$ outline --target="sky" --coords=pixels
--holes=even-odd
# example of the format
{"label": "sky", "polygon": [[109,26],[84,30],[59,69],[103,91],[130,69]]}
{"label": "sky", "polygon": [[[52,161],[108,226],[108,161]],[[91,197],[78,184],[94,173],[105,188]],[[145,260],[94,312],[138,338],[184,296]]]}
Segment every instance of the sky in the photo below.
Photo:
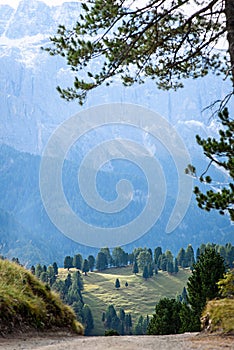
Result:
{"label": "sky", "polygon": [[[49,5],[53,5],[55,6],[67,1],[68,2],[75,2],[78,0],[41,0],[44,2]],[[12,7],[16,8],[18,4],[21,1],[19,0],[0,0],[0,5],[3,4],[7,4],[11,6]]]}

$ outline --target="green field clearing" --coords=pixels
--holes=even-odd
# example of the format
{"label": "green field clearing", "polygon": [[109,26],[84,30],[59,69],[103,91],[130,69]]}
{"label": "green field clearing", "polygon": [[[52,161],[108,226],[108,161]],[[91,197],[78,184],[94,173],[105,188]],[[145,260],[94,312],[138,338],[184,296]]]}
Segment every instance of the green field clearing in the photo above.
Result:
{"label": "green field clearing", "polygon": [[[102,313],[106,311],[108,305],[113,304],[117,312],[122,307],[128,314],[130,311],[134,323],[139,315],[151,315],[154,311],[156,302],[157,302],[164,297],[174,298],[177,293],[181,294],[184,286],[186,286],[188,277],[191,273],[189,269],[180,269],[177,275],[171,275],[166,272],[159,271],[158,275],[154,276],[146,281],[141,277],[141,273],[136,275],[132,274],[132,266],[117,268],[113,268],[100,272],[93,272],[83,277],[84,285],[84,289],[82,293],[85,304],[86,302],[90,307],[94,318],[95,328],[93,333],[99,335],[104,334],[104,328],[101,319]],[[121,286],[119,290],[116,290],[114,286],[116,278],[119,278]],[[60,269],[60,277],[67,275],[67,270]],[[125,282],[128,282],[128,287],[125,287]],[[75,269],[71,269],[71,273]]]}

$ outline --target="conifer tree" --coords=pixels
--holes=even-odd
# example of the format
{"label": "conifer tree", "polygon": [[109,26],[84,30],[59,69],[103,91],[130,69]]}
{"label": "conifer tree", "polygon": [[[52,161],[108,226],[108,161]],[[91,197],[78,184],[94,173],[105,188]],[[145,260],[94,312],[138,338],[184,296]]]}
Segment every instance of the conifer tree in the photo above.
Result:
{"label": "conifer tree", "polygon": [[84,304],[83,309],[83,319],[85,326],[85,335],[90,335],[91,332],[94,327],[93,315],[92,314],[90,307],[86,304]]}
{"label": "conifer tree", "polygon": [[73,267],[73,258],[70,256],[66,256],[64,259],[64,268],[67,268],[69,272],[69,269]]}
{"label": "conifer tree", "polygon": [[[216,210],[223,216],[225,212],[229,213],[230,219],[234,222],[234,210],[233,206],[234,200],[234,186],[233,182],[234,178],[234,120],[229,115],[227,108],[225,108],[217,114],[221,123],[221,127],[219,131],[219,139],[213,138],[202,139],[199,135],[196,136],[197,142],[202,148],[205,156],[209,162],[207,168],[199,178],[200,182],[209,187],[205,194],[203,192],[198,186],[195,186],[194,191],[199,207],[209,212],[211,210]],[[229,175],[229,181],[227,185],[222,183],[217,185],[208,174],[209,169],[213,164],[217,166]],[[186,169],[187,173],[191,173],[196,177],[196,168],[191,165]],[[232,5],[234,8],[234,0]]]}
{"label": "conifer tree", "polygon": [[96,269],[99,271],[105,270],[108,266],[107,258],[105,254],[104,253],[100,251],[97,256],[96,261]]}
{"label": "conifer tree", "polygon": [[88,270],[89,272],[89,264],[87,259],[84,259],[82,269],[82,271],[85,275],[86,277]]}
{"label": "conifer tree", "polygon": [[177,258],[175,258],[174,263],[174,272],[177,273],[178,273],[179,269],[178,266],[178,262]]}
{"label": "conifer tree", "polygon": [[160,255],[162,255],[162,248],[161,247],[157,247],[156,249],[155,247],[154,254],[154,261],[155,265],[158,265],[158,260]]}
{"label": "conifer tree", "polygon": [[214,248],[206,248],[204,252],[199,256],[198,260],[194,266],[194,269],[191,276],[189,277],[187,287],[189,298],[189,303],[197,316],[200,317],[202,311],[207,301],[213,299],[219,295],[219,292],[217,282],[224,276],[225,268],[224,261],[220,254],[216,252]]}
{"label": "conifer tree", "polygon": [[120,288],[120,282],[118,278],[117,278],[115,282],[115,288],[118,289]]}
{"label": "conifer tree", "polygon": [[148,266],[146,266],[148,265],[144,266],[142,277],[146,280],[149,278]]}
{"label": "conifer tree", "polygon": [[55,276],[56,275],[58,275],[58,267],[56,262],[54,262],[52,266],[53,266]]}
{"label": "conifer tree", "polygon": [[[103,84],[111,84],[115,76],[120,77],[124,85],[129,86],[137,82],[142,83],[148,78],[153,79],[159,88],[167,90],[172,88],[176,89],[183,86],[182,79],[202,77],[212,71],[218,74],[223,73],[228,75],[234,79],[234,0],[223,1],[219,0],[206,0],[201,2],[193,1],[166,0],[147,1],[139,5],[133,0],[129,8],[127,1],[114,1],[92,0],[91,3],[82,3],[83,11],[72,29],[68,29],[63,25],[59,26],[57,36],[51,38],[52,48],[47,49],[51,55],[60,55],[65,58],[72,71],[76,73],[74,80],[74,86],[66,89],[58,88],[62,97],[68,100],[77,98],[82,105],[87,92]],[[224,57],[216,48],[217,41],[225,36],[228,40],[228,57]],[[91,68],[97,59],[99,63],[95,71]],[[189,12],[185,10],[188,4],[192,5]]]}
{"label": "conifer tree", "polygon": [[132,272],[136,275],[139,271],[137,261],[134,261],[133,265],[133,269]]}
{"label": "conifer tree", "polygon": [[89,255],[88,258],[89,268],[91,272],[93,271],[95,264],[95,259],[93,255]]}
{"label": "conifer tree", "polygon": [[81,254],[76,254],[73,258],[73,267],[75,267],[77,269],[81,270],[82,268],[83,259]]}

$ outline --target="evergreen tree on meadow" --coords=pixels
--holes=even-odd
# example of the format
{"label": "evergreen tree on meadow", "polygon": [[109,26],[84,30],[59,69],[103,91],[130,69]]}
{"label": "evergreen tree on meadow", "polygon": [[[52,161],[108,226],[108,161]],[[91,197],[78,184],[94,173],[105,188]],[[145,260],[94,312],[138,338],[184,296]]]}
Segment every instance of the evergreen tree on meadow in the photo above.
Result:
{"label": "evergreen tree on meadow", "polygon": [[84,305],[82,301],[80,300],[73,302],[72,307],[76,315],[77,320],[83,324],[85,323],[84,318],[83,309]]}
{"label": "evergreen tree on meadow", "polygon": [[189,298],[189,303],[197,316],[200,317],[203,309],[205,307],[207,300],[213,299],[219,295],[219,291],[217,283],[223,277],[225,270],[224,259],[220,255],[214,248],[206,248],[204,252],[199,256],[198,260],[194,266],[194,270],[188,280],[187,287]]}
{"label": "evergreen tree on meadow", "polygon": [[154,261],[155,265],[158,265],[158,260],[160,256],[161,254],[162,256],[162,248],[160,247],[156,247],[154,251]]}
{"label": "evergreen tree on meadow", "polygon": [[187,267],[186,253],[185,252],[184,248],[181,248],[179,251],[178,256],[177,254],[178,265],[182,267]]}
{"label": "evergreen tree on meadow", "polygon": [[119,316],[120,320],[124,322],[125,318],[125,312],[123,308],[120,308],[119,312]]}
{"label": "evergreen tree on meadow", "polygon": [[103,252],[99,251],[96,260],[96,268],[99,272],[100,271],[107,269],[108,265],[107,259],[106,255]]}
{"label": "evergreen tree on meadow", "polygon": [[37,264],[35,270],[35,276],[38,278],[40,278],[40,276],[43,271],[41,264]]}
{"label": "evergreen tree on meadow", "polygon": [[178,273],[179,270],[178,265],[178,261],[176,257],[174,260],[174,272],[177,273]]}
{"label": "evergreen tree on meadow", "polygon": [[188,267],[192,268],[195,262],[194,252],[193,248],[191,244],[190,243],[186,249],[185,253],[186,261]]}
{"label": "evergreen tree on meadow", "polygon": [[137,261],[134,261],[133,265],[133,269],[132,272],[136,275],[139,271]]}
{"label": "evergreen tree on meadow", "polygon": [[112,254],[111,256],[110,249],[108,247],[104,247],[100,249],[100,252],[104,253],[106,257],[107,265],[107,267],[112,265],[113,261]]}
{"label": "evergreen tree on meadow", "polygon": [[115,282],[115,288],[118,289],[120,288],[120,282],[118,278],[117,278]]}
{"label": "evergreen tree on meadow", "polygon": [[85,335],[90,335],[91,331],[93,330],[94,326],[93,316],[90,307],[86,304],[84,304],[83,309],[83,320],[85,327]]}
{"label": "evergreen tree on meadow", "polygon": [[48,281],[48,276],[47,272],[43,271],[42,272],[40,275],[40,279],[43,283],[47,283]]}
{"label": "evergreen tree on meadow", "polygon": [[148,271],[149,277],[153,277],[154,269],[152,264],[151,262],[148,266]]}
{"label": "evergreen tree on meadow", "polygon": [[114,266],[118,267],[127,265],[127,257],[125,251],[120,247],[116,247],[113,249],[112,256]]}
{"label": "evergreen tree on meadow", "polygon": [[89,269],[91,272],[94,270],[95,264],[95,259],[93,255],[89,255],[88,257]]}
{"label": "evergreen tree on meadow", "polygon": [[167,271],[167,263],[168,261],[166,256],[165,253],[163,253],[159,256],[158,263],[158,268],[163,271]]}
{"label": "evergreen tree on meadow", "polygon": [[83,300],[81,292],[83,289],[83,285],[82,276],[80,272],[79,271],[75,271],[72,276],[72,282],[68,290],[66,299],[68,304],[71,305],[75,302],[80,301],[83,303]]}
{"label": "evergreen tree on meadow", "polygon": [[141,315],[140,315],[134,327],[133,333],[136,335],[145,335],[147,333],[147,329],[150,321],[148,315],[145,317],[144,317]]}
{"label": "evergreen tree on meadow", "polygon": [[131,334],[132,332],[132,320],[131,313],[127,314],[125,316],[125,326],[126,334]]}
{"label": "evergreen tree on meadow", "polygon": [[48,284],[51,286],[53,285],[56,280],[56,276],[54,271],[54,267],[51,265],[49,265],[47,269],[48,280]]}
{"label": "evergreen tree on meadow", "polygon": [[87,275],[87,273],[89,270],[89,264],[87,259],[84,259],[82,268],[82,272],[86,275]]}
{"label": "evergreen tree on meadow", "polygon": [[54,262],[52,266],[53,266],[55,276],[56,275],[58,275],[58,267],[56,262]]}
{"label": "evergreen tree on meadow", "polygon": [[168,260],[167,263],[167,267],[166,268],[168,273],[172,274],[174,272],[174,268],[173,263],[171,260]]}
{"label": "evergreen tree on meadow", "polygon": [[134,254],[133,253],[129,253],[128,256],[128,261],[130,265],[134,263]]}
{"label": "evergreen tree on meadow", "polygon": [[148,266],[146,266],[148,265],[144,266],[143,273],[142,272],[142,276],[146,281],[149,277],[149,275]]}
{"label": "evergreen tree on meadow", "polygon": [[72,284],[72,280],[71,275],[72,274],[68,273],[66,278],[64,282],[65,286],[65,294],[67,293],[69,289]]}
{"label": "evergreen tree on meadow", "polygon": [[106,311],[105,316],[105,320],[104,324],[106,329],[113,329],[117,331],[118,333],[120,330],[121,322],[118,316],[117,315],[116,311],[113,305],[109,305]]}
{"label": "evergreen tree on meadow", "polygon": [[73,258],[73,267],[75,267],[75,268],[80,270],[82,269],[83,259],[81,254],[76,254]]}
{"label": "evergreen tree on meadow", "polygon": [[65,270],[67,268],[69,272],[69,269],[73,267],[73,258],[70,256],[66,256],[64,259],[64,266]]}
{"label": "evergreen tree on meadow", "polygon": [[201,253],[200,250],[199,246],[196,251],[196,261],[198,261],[198,259]]}
{"label": "evergreen tree on meadow", "polygon": [[145,266],[150,264],[151,262],[152,264],[152,256],[150,252],[149,252],[147,248],[145,248],[138,254],[137,259],[138,267],[142,270],[143,270]]}

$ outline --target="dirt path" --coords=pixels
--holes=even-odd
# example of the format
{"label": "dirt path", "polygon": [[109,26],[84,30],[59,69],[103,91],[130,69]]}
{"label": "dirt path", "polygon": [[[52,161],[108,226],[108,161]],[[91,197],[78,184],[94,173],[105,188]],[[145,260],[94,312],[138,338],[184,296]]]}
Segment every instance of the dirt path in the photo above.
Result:
{"label": "dirt path", "polygon": [[76,337],[66,334],[59,334],[55,333],[50,335],[39,335],[35,336],[25,335],[14,339],[4,338],[0,338],[0,350],[74,350],[78,349],[91,350],[134,350],[138,349],[151,350],[195,350],[199,349],[206,350],[227,350],[231,349],[234,350],[234,337],[208,336],[192,334],[173,335],[163,336],[137,336],[103,337]]}

